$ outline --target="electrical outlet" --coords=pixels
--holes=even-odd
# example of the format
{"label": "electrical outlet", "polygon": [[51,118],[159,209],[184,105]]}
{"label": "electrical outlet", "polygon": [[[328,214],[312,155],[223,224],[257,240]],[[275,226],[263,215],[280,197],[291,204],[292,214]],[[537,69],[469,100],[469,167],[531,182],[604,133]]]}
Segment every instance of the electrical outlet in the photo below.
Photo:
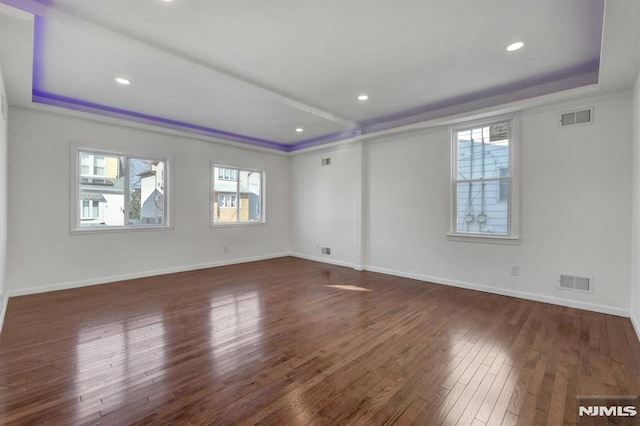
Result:
{"label": "electrical outlet", "polygon": [[510,265],[510,275],[515,276],[519,276],[520,269],[519,265]]}
{"label": "electrical outlet", "polygon": [[322,247],[322,254],[330,255],[331,253],[331,249],[328,247]]}

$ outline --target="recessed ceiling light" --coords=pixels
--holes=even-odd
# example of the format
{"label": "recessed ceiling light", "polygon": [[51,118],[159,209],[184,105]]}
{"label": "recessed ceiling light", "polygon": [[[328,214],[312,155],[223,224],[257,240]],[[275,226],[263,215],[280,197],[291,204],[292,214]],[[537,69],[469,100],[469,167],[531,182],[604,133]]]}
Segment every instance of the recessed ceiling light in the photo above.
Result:
{"label": "recessed ceiling light", "polygon": [[363,101],[365,101],[369,99],[369,96],[365,94],[363,94],[358,96],[358,100]]}
{"label": "recessed ceiling light", "polygon": [[505,49],[508,51],[515,51],[521,49],[524,45],[524,43],[522,42],[516,42],[511,44]]}
{"label": "recessed ceiling light", "polygon": [[122,85],[129,85],[130,83],[131,82],[127,79],[120,77],[116,77],[115,80],[118,83]]}
{"label": "recessed ceiling light", "polygon": [[298,132],[302,132],[305,130],[302,128],[296,128],[295,131]]}

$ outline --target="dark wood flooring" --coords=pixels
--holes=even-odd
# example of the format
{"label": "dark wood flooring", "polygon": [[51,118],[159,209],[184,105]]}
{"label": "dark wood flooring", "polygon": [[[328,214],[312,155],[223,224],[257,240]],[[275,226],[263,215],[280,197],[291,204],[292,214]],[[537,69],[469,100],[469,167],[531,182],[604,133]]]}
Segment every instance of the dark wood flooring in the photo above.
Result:
{"label": "dark wood flooring", "polygon": [[279,259],[133,280],[84,288],[11,298],[0,342],[0,424],[76,425],[81,424],[298,424],[409,424],[430,425],[569,424],[577,422],[577,395],[636,395],[640,393],[640,345],[628,319],[558,306],[432,284],[290,258]]}

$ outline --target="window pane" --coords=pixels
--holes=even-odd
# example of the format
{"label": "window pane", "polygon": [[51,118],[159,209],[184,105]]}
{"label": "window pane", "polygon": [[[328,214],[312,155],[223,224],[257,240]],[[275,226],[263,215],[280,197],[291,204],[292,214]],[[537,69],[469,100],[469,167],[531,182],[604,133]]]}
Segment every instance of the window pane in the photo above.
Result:
{"label": "window pane", "polygon": [[499,169],[509,167],[509,128],[507,124],[500,124],[461,131],[457,131],[457,162],[458,180],[489,178],[499,177]]}
{"label": "window pane", "polygon": [[213,223],[235,223],[262,222],[262,172],[213,166]]}
{"label": "window pane", "polygon": [[240,186],[240,221],[262,221],[261,212],[261,204],[262,200],[261,195],[261,179],[262,173],[254,171],[246,171],[240,170],[239,174]]}
{"label": "window pane", "polygon": [[[119,172],[122,168],[124,157],[103,154],[97,155],[85,152],[80,152],[80,164],[78,188],[81,202],[80,206],[80,227],[97,227],[124,226],[124,179]],[[100,210],[100,203],[104,204]]]}
{"label": "window pane", "polygon": [[[502,181],[492,181],[488,182],[477,181],[471,182],[457,183],[456,187],[457,191],[456,198],[457,205],[456,220],[456,232],[467,233],[485,233],[503,235],[508,234],[508,203],[498,202],[498,192],[499,185],[495,184]],[[507,198],[508,196],[508,186],[507,187]],[[504,181],[508,185],[508,180]]]}
{"label": "window pane", "polygon": [[145,160],[132,158],[129,161],[129,218],[128,223],[132,225],[157,224],[165,224],[165,188],[164,175],[165,163],[162,161]]}

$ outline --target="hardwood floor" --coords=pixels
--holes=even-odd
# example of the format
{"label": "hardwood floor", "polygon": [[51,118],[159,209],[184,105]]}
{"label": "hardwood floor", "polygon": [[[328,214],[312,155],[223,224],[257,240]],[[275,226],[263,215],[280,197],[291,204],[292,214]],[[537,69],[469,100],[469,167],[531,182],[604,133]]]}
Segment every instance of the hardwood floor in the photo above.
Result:
{"label": "hardwood floor", "polygon": [[569,424],[577,422],[577,395],[640,395],[640,346],[629,319],[438,285],[289,258],[280,259],[141,279],[10,299],[4,330],[0,336],[0,424],[298,424],[411,424],[430,425]]}

